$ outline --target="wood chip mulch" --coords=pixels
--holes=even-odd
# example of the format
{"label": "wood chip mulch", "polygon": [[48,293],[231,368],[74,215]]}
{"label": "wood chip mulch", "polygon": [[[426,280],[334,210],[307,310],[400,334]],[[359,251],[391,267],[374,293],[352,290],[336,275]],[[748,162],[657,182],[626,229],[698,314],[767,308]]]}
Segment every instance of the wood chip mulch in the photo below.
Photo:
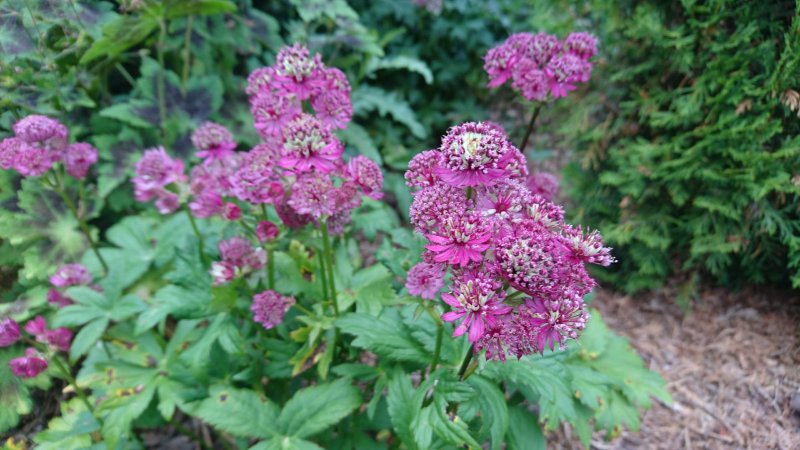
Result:
{"label": "wood chip mulch", "polygon": [[[601,450],[641,449],[709,449],[800,450],[800,294],[755,289],[735,294],[722,290],[710,289],[700,293],[700,299],[684,314],[675,304],[673,291],[666,290],[634,297],[599,291],[592,305],[599,310],[611,328],[628,338],[652,370],[661,373],[674,400],[672,406],[658,403],[644,415],[639,433],[626,431],[609,443],[598,433],[591,447]],[[563,430],[555,438],[558,448],[581,447],[565,437],[570,432]]]}

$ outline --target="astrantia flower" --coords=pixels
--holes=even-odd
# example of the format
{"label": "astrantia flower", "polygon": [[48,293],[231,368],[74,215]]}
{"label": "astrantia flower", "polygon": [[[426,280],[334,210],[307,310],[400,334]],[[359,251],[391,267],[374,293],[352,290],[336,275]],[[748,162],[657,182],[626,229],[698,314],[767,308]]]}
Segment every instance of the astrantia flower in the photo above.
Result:
{"label": "astrantia flower", "polygon": [[67,264],[62,266],[50,277],[49,281],[53,286],[61,288],[75,286],[87,285],[92,282],[92,278],[85,266],[78,264]]}
{"label": "astrantia flower", "polygon": [[230,282],[236,278],[236,267],[229,263],[222,261],[213,261],[209,271],[214,285],[222,285]]}
{"label": "astrantia flower", "polygon": [[558,229],[562,227],[564,223],[564,210],[559,206],[551,202],[539,195],[533,194],[530,202],[524,212],[526,217],[548,229]]}
{"label": "astrantia flower", "polygon": [[312,172],[300,176],[293,185],[288,204],[300,214],[306,214],[318,220],[321,216],[328,216],[336,212],[336,192],[330,177],[328,175]]}
{"label": "astrantia flower", "polygon": [[13,130],[17,138],[21,139],[25,142],[48,152],[52,152],[59,153],[67,147],[68,130],[63,124],[56,120],[42,115],[30,115],[13,124]]}
{"label": "astrantia flower", "polygon": [[474,272],[466,275],[454,283],[453,292],[442,294],[442,300],[454,309],[442,315],[442,319],[447,322],[460,321],[453,333],[453,337],[460,336],[469,330],[468,339],[470,343],[475,343],[484,335],[486,327],[494,325],[497,316],[501,316],[510,313],[513,308],[504,304],[505,292],[496,290],[501,286],[497,282],[484,274],[479,272]]}
{"label": "astrantia flower", "polygon": [[410,222],[419,233],[430,233],[438,229],[443,220],[452,216],[462,216],[473,203],[467,199],[465,190],[441,183],[423,189],[415,194],[409,212]]}
{"label": "astrantia flower", "polygon": [[577,32],[573,33],[570,33],[564,42],[564,51],[571,53],[585,60],[592,58],[597,52],[597,41],[596,37],[589,33],[581,32]]}
{"label": "astrantia flower", "polygon": [[358,155],[350,160],[347,167],[348,173],[353,181],[361,188],[365,195],[376,200],[383,197],[382,188],[383,190],[383,176],[382,172],[377,164],[368,158],[362,155]]}
{"label": "astrantia flower", "polygon": [[454,265],[466,265],[472,261],[477,262],[483,260],[483,252],[489,248],[492,231],[487,222],[480,216],[476,214],[470,215],[453,215],[442,220],[440,227],[436,232],[425,235],[429,242],[425,247],[435,254],[434,261]]}
{"label": "astrantia flower", "polygon": [[26,151],[27,144],[19,138],[13,137],[9,137],[0,141],[0,168],[6,170],[14,168],[19,152]]}
{"label": "astrantia flower", "polygon": [[545,72],[549,79],[550,90],[554,98],[565,97],[568,93],[576,88],[574,83],[587,81],[591,70],[591,65],[574,54],[567,53],[552,59],[547,65]]}
{"label": "astrantia flower", "polygon": [[47,293],[47,297],[48,303],[58,308],[62,308],[70,305],[74,303],[73,300],[56,289],[50,288]]}
{"label": "astrantia flower", "polygon": [[333,90],[324,92],[311,98],[311,105],[318,118],[324,123],[334,128],[345,129],[352,118],[352,105],[349,93],[340,91]]}
{"label": "astrantia flower", "polygon": [[263,268],[266,262],[266,252],[261,248],[255,247],[244,237],[237,236],[228,239],[219,241],[218,246],[221,258],[225,262],[231,264],[241,272],[257,270]]}
{"label": "astrantia flower", "polygon": [[223,208],[222,215],[224,220],[231,221],[235,221],[241,219],[241,210],[239,206],[235,203],[231,202],[226,202]]}
{"label": "astrantia flower", "polygon": [[336,91],[348,94],[351,92],[351,86],[344,72],[334,67],[327,67],[320,71],[318,88],[314,93],[314,95],[319,95],[326,91]]}
{"label": "astrantia flower", "polygon": [[275,67],[276,79],[281,83],[284,89],[297,95],[300,100],[307,100],[320,82],[320,70],[323,66],[320,55],[316,53],[315,57],[311,57],[307,48],[301,44],[297,43],[292,46],[283,48],[277,53]]}
{"label": "astrantia flower", "polygon": [[98,153],[96,148],[87,143],[75,143],[68,146],[64,153],[63,160],[67,171],[73,178],[82,179],[87,175],[91,166],[97,162],[98,158]]}
{"label": "astrantia flower", "polygon": [[312,221],[312,216],[306,214],[302,214],[296,211],[293,207],[288,204],[288,198],[284,197],[274,204],[276,212],[286,226],[292,229],[298,229],[303,227]]}
{"label": "astrantia flower", "polygon": [[168,214],[173,212],[177,210],[180,206],[180,200],[178,195],[174,193],[163,190],[159,190],[156,194],[156,198],[155,205],[157,210],[162,214]]}
{"label": "astrantia flower", "polygon": [[519,51],[508,45],[502,44],[489,50],[484,57],[484,68],[489,76],[488,88],[494,88],[500,86],[508,80],[512,75],[512,71],[519,58]]}
{"label": "astrantia flower", "polygon": [[435,184],[439,177],[435,173],[441,162],[441,153],[436,150],[429,150],[416,154],[409,163],[408,168],[404,175],[406,183],[409,187],[426,187]]}
{"label": "astrantia flower", "polygon": [[285,314],[295,303],[295,299],[292,297],[284,296],[273,290],[268,290],[257,294],[253,298],[253,302],[251,306],[251,310],[254,316],[254,321],[261,324],[266,329],[271,329],[283,322]]}
{"label": "astrantia flower", "polygon": [[542,353],[546,347],[553,351],[557,343],[560,349],[564,349],[564,342],[568,339],[577,339],[579,332],[585,328],[589,318],[589,313],[585,310],[583,301],[580,296],[568,293],[564,297],[556,299],[547,299],[537,298],[529,299],[519,308],[520,319],[528,321],[536,331],[536,346]]}
{"label": "astrantia flower", "polygon": [[134,183],[144,189],[162,187],[180,180],[184,177],[183,164],[181,160],[170,158],[163,147],[159,147],[149,149],[144,152],[143,157],[135,164],[135,172]]}
{"label": "astrantia flower", "polygon": [[274,68],[270,67],[263,67],[257,69],[250,73],[247,80],[247,84],[245,91],[248,96],[252,97],[261,92],[265,92],[273,90],[274,84],[276,80],[276,76]]}
{"label": "astrantia flower", "polygon": [[440,149],[442,156],[440,167],[436,171],[443,181],[456,187],[466,187],[490,184],[509,174],[502,166],[501,161],[511,147],[505,137],[492,127],[481,123],[470,122],[451,128],[443,139]]}
{"label": "astrantia flower", "polygon": [[534,194],[539,195],[546,200],[551,201],[558,191],[559,183],[556,176],[547,172],[538,172],[528,176],[526,180],[526,185],[533,195]]}
{"label": "astrantia flower", "polygon": [[445,272],[442,266],[429,264],[423,262],[415,265],[408,271],[405,286],[410,294],[418,296],[424,299],[433,300],[444,285],[444,280]]}
{"label": "astrantia flower", "polygon": [[236,147],[236,144],[230,131],[225,127],[216,123],[207,121],[194,131],[190,139],[197,150],[196,157],[207,160],[212,160],[224,159],[231,155]]}
{"label": "astrantia flower", "polygon": [[20,175],[34,177],[41,176],[53,167],[55,160],[53,153],[42,148],[31,145],[25,145],[17,148],[14,164],[14,168]]}
{"label": "astrantia flower", "polygon": [[33,348],[29,348],[25,350],[25,356],[23,357],[15,358],[9,361],[9,365],[13,374],[18,377],[25,378],[31,378],[35,377],[48,368],[48,364],[43,355],[42,355]]}
{"label": "astrantia flower", "polygon": [[583,262],[607,266],[617,261],[610,254],[611,248],[605,247],[600,233],[596,230],[584,233],[580,225],[576,227],[568,226],[564,228],[564,236],[577,259]]}
{"label": "astrantia flower", "polygon": [[44,337],[46,341],[49,345],[57,350],[67,352],[69,350],[73,334],[70,330],[62,327],[55,329],[46,331]]}
{"label": "astrantia flower", "polygon": [[524,181],[528,175],[527,161],[523,153],[518,149],[512,145],[510,145],[510,149],[501,160],[500,165],[508,174],[508,178],[520,181]]}
{"label": "astrantia flower", "polygon": [[258,240],[262,243],[274,240],[279,234],[279,230],[278,226],[273,223],[269,221],[260,221],[256,227],[256,233]]}
{"label": "astrantia flower", "polygon": [[48,330],[46,321],[43,316],[39,315],[32,319],[27,322],[24,329],[27,333],[32,335],[36,337],[39,341],[45,342],[45,335]]}
{"label": "astrantia flower", "polygon": [[243,201],[255,204],[265,204],[274,203],[283,196],[284,192],[283,188],[279,181],[279,175],[274,169],[279,157],[278,152],[269,146],[259,146],[247,153],[241,166],[230,178],[233,194],[238,198]]}
{"label": "astrantia flower", "polygon": [[219,193],[211,190],[206,190],[197,195],[196,195],[188,205],[193,216],[200,218],[207,218],[219,215],[224,211],[224,202]]}
{"label": "astrantia flower", "polygon": [[20,338],[20,331],[19,326],[16,321],[8,317],[0,318],[0,348],[10,346],[17,342]]}
{"label": "astrantia flower", "polygon": [[486,217],[492,216],[502,219],[508,219],[522,215],[524,208],[530,201],[530,195],[528,190],[523,185],[516,181],[511,179],[506,179],[491,186],[485,187],[478,190],[476,206],[478,211]]}
{"label": "astrantia flower", "polygon": [[254,126],[261,137],[269,142],[276,140],[280,138],[282,129],[286,124],[300,115],[302,111],[301,107],[301,103],[295,95],[287,93],[270,90],[257,93],[250,101],[251,107],[251,111],[254,121]]}
{"label": "astrantia flower", "polygon": [[487,360],[498,360],[503,362],[506,360],[507,352],[506,347],[510,347],[513,343],[514,336],[509,333],[512,314],[505,314],[507,315],[497,316],[493,324],[488,324],[485,328],[483,336],[474,343],[474,352],[478,353],[485,350],[485,356]]}
{"label": "astrantia flower", "polygon": [[557,37],[543,32],[541,32],[532,36],[531,40],[526,40],[526,46],[524,50],[527,52],[526,56],[534,61],[538,66],[545,66],[556,54],[560,52],[562,48],[562,44]]}
{"label": "astrantia flower", "polygon": [[517,64],[514,68],[514,78],[512,82],[512,87],[520,92],[527,100],[536,101],[545,101],[550,91],[550,80],[544,70],[540,70],[537,65],[530,60],[526,60]]}
{"label": "astrantia flower", "polygon": [[314,169],[323,173],[328,173],[336,169],[336,164],[340,159],[344,149],[342,145],[331,132],[329,127],[313,116],[308,114],[303,114],[286,124],[282,131],[282,151],[279,165],[285,168],[298,173],[307,172]]}

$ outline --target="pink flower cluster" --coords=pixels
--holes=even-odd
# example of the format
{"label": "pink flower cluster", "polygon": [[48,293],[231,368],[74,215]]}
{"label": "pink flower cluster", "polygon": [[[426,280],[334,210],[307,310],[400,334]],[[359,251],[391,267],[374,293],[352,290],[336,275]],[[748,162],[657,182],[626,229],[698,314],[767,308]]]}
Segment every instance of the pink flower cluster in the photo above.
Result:
{"label": "pink flower cluster", "polygon": [[61,308],[73,304],[73,300],[64,294],[60,289],[75,286],[87,286],[91,284],[92,278],[87,269],[82,264],[67,264],[60,267],[50,278],[50,282],[53,287],[48,291],[47,296],[48,302],[52,305]]}
{"label": "pink flower cluster", "polygon": [[484,68],[489,76],[489,87],[494,88],[500,86],[510,79],[512,88],[518,91],[528,100],[545,101],[550,94],[554,98],[565,97],[568,93],[576,88],[575,83],[586,83],[591,76],[592,64],[589,60],[597,53],[597,40],[592,34],[581,32],[571,33],[563,42],[554,36],[544,33],[517,33],[512,35],[503,43],[489,50],[484,57]]}
{"label": "pink flower cluster", "polygon": [[[24,325],[24,331],[52,351],[68,351],[73,336],[71,331],[65,328],[49,329],[45,320],[42,316],[38,316]],[[31,347],[26,349],[24,356],[12,359],[9,364],[13,374],[19,377],[28,378],[35,377],[48,368],[47,356],[35,348]],[[0,347],[8,347],[18,342],[22,337],[19,325],[10,317],[0,318]]]}
{"label": "pink flower cluster", "polygon": [[251,310],[254,316],[254,321],[261,324],[265,329],[269,329],[273,328],[282,322],[285,314],[295,303],[295,299],[292,297],[284,296],[273,290],[267,290],[255,295],[251,306]]}
{"label": "pink flower cluster", "polygon": [[0,140],[0,169],[13,169],[21,175],[34,177],[43,175],[57,163],[63,163],[67,173],[74,178],[81,179],[85,177],[93,164],[97,162],[98,157],[97,150],[91,145],[87,143],[68,143],[68,129],[63,124],[56,120],[42,115],[30,115],[14,123],[13,128],[15,136]]}
{"label": "pink flower cluster", "polygon": [[563,346],[568,339],[575,339],[589,317],[582,300],[596,285],[585,269],[584,263],[608,265],[614,261],[598,232],[585,232],[564,222],[562,209],[541,195],[531,192],[530,183],[548,186],[543,190],[552,191],[551,183],[529,179],[524,158],[499,127],[489,123],[466,123],[450,129],[439,149],[421,152],[411,161],[405,176],[407,183],[414,191],[414,199],[410,209],[410,222],[427,240],[423,261],[409,271],[406,285],[410,294],[433,300],[444,284],[445,275],[450,271],[451,281],[448,292],[442,294],[442,299],[451,309],[442,316],[445,321],[457,323],[453,336],[467,334],[476,351],[486,349],[488,358],[505,359],[506,354],[521,356]]}
{"label": "pink flower cluster", "polygon": [[225,284],[238,277],[243,276],[258,270],[264,267],[267,261],[267,255],[263,248],[253,246],[248,239],[240,236],[236,236],[229,239],[219,241],[218,245],[221,261],[217,261],[212,263],[210,271],[215,285]]}
{"label": "pink flower cluster", "polygon": [[183,162],[172,158],[168,155],[163,147],[147,149],[135,166],[135,175],[132,181],[134,185],[134,196],[137,201],[144,202],[155,199],[155,204],[160,213],[165,214],[175,211],[180,205],[180,188],[186,179]]}

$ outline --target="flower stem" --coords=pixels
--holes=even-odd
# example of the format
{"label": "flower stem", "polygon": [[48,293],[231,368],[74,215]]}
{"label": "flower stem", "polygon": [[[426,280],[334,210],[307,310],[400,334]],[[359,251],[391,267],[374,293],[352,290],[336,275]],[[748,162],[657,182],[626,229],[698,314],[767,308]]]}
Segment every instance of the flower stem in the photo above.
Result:
{"label": "flower stem", "polygon": [[61,183],[56,182],[52,187],[57,193],[78,222],[79,227],[87,240],[93,252],[100,263],[104,271],[104,274],[108,274],[109,268],[106,262],[100,253],[96,244],[92,237],[87,224],[81,217],[75,204],[69,197],[63,188]]}
{"label": "flower stem", "polygon": [[274,256],[274,250],[271,246],[268,250],[267,269],[267,277],[268,289],[274,290],[275,284]]}
{"label": "flower stem", "polygon": [[458,373],[459,380],[462,381],[465,379],[465,374],[470,363],[474,355],[474,349],[471,345],[465,356]]}
{"label": "flower stem", "polygon": [[303,306],[296,302],[295,302],[293,306],[295,308],[301,312],[309,316],[314,316],[315,314],[311,311]]}
{"label": "flower stem", "polygon": [[57,368],[61,373],[67,380],[67,382],[71,385],[82,402],[86,406],[90,413],[96,416],[98,421],[101,421],[95,414],[95,410],[93,405],[89,401],[86,395],[83,391],[77,384],[75,379],[70,372],[60,360],[60,359],[57,355],[53,355],[51,359],[54,363]]}
{"label": "flower stem", "polygon": [[203,264],[208,264],[207,258],[204,251],[205,246],[203,237],[198,228],[194,217],[191,213],[191,210],[186,205],[185,210],[189,218],[190,223],[195,235],[198,240],[198,247]]}
{"label": "flower stem", "polygon": [[319,265],[320,277],[320,281],[322,285],[323,298],[327,303],[330,299],[328,291],[327,274],[325,266],[325,259],[324,255],[321,250],[317,255]]}
{"label": "flower stem", "polygon": [[440,320],[436,322],[437,327],[434,354],[432,360],[430,369],[429,374],[434,372],[439,362],[443,337],[443,331],[444,327]]}
{"label": "flower stem", "polygon": [[333,254],[328,233],[327,224],[324,220],[321,223],[321,228],[323,241],[324,253],[326,260],[328,272],[328,280],[331,298],[334,308],[335,317],[339,317],[339,311],[336,287],[334,276]]}
{"label": "flower stem", "polygon": [[534,129],[535,123],[542,108],[543,103],[537,103],[528,125],[523,139],[520,147],[519,148],[520,151],[524,152],[525,148]]}
{"label": "flower stem", "polygon": [[510,300],[514,299],[525,294],[525,293],[521,291],[517,291],[507,296],[505,300],[507,301]]}

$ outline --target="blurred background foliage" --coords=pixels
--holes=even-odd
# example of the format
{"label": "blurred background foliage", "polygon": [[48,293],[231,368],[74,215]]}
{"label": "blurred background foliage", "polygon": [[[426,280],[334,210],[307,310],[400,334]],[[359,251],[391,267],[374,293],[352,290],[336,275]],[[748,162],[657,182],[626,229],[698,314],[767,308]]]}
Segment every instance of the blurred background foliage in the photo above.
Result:
{"label": "blurred background foliage", "polygon": [[[232,129],[243,150],[257,143],[243,91],[250,70],[272,63],[276,51],[286,42],[302,41],[346,72],[353,86],[354,122],[342,135],[350,153],[362,153],[380,162],[386,172],[387,199],[395,210],[368,203],[355,223],[373,237],[377,226],[391,230],[407,212],[410,197],[401,177],[408,161],[416,152],[435,147],[448,126],[467,120],[496,120],[519,142],[529,109],[507,89],[488,91],[481,59],[486,50],[516,31],[545,31],[562,36],[573,30],[594,32],[602,45],[591,83],[547,108],[526,151],[532,170],[564,170],[563,183],[570,197],[561,196],[578,221],[601,229],[621,262],[597,276],[631,291],[659,286],[676,274],[690,286],[704,278],[732,287],[744,282],[800,285],[800,220],[798,216],[800,161],[797,112],[800,107],[798,8],[794,2],[675,2],[499,0],[445,0],[438,15],[407,1],[327,0],[258,1],[254,0],[147,1],[7,0],[0,7],[0,134],[5,135],[16,118],[35,112],[56,116],[73,130],[74,139],[90,140],[102,153],[92,205],[85,205],[99,234],[123,216],[139,212],[126,181],[133,162],[144,148],[162,144],[175,155],[193,159],[188,136],[203,120],[215,120]],[[85,244],[55,203],[44,220],[24,199],[37,194],[6,172],[0,176],[0,266],[21,268],[20,283],[29,285],[47,274],[69,252],[83,252]],[[63,251],[42,252],[42,244],[56,239]],[[11,287],[2,296],[15,295]]]}

